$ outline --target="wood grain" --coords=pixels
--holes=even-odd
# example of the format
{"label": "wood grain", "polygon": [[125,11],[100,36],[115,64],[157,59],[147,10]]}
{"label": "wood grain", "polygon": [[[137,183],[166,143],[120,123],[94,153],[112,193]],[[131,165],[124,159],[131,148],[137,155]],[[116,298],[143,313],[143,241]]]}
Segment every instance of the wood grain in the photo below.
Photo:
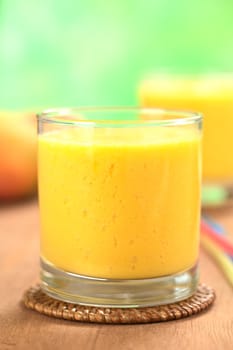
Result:
{"label": "wood grain", "polygon": [[[38,280],[39,272],[39,241],[38,234],[39,230],[38,209],[36,201],[5,207],[0,207],[0,274],[1,278],[0,287],[0,350],[18,349],[27,350],[68,349],[93,350],[118,350],[177,349],[181,350],[186,349],[229,350],[233,348],[233,291],[226,281],[217,267],[205,253],[201,251],[201,280],[214,287],[217,293],[217,298],[213,307],[205,313],[186,319],[165,323],[142,325],[102,325],[75,323],[46,317],[24,308],[20,301],[24,290]],[[233,232],[233,208],[212,213],[215,217]]]}

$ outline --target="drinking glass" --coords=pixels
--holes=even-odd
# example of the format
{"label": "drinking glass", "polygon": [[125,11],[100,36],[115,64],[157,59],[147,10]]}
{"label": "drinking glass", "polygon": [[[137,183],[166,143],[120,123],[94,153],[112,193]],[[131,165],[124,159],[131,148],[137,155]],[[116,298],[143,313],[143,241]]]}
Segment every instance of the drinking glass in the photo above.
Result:
{"label": "drinking glass", "polygon": [[187,298],[195,292],[198,281],[198,263],[201,177],[201,125],[202,117],[197,113],[146,108],[100,107],[98,108],[72,108],[48,110],[38,115],[38,145],[39,199],[41,235],[41,281],[43,289],[48,295],[61,300],[87,305],[118,307],[136,307],[171,303]]}

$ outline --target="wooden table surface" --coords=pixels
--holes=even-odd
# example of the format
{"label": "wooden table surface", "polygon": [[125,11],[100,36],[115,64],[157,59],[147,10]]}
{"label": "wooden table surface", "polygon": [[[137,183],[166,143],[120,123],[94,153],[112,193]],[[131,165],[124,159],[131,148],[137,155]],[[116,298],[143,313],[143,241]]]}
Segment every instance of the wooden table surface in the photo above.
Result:
{"label": "wooden table surface", "polygon": [[[39,237],[38,207],[35,201],[23,203],[0,208],[0,339],[0,350],[16,349],[31,350],[63,349],[71,350],[75,349],[86,350],[96,349],[109,350],[134,349],[138,350],[169,349],[192,349],[228,350],[233,349],[233,290],[228,284],[219,270],[208,256],[202,250],[200,259],[201,267],[201,280],[215,288],[217,295],[215,303],[208,311],[193,317],[181,320],[156,324],[138,325],[101,325],[80,323],[58,320],[44,316],[32,311],[25,309],[21,302],[21,298],[24,290],[38,281],[39,271]],[[219,221],[225,224],[228,229],[233,231],[233,210],[227,209],[214,214]]]}

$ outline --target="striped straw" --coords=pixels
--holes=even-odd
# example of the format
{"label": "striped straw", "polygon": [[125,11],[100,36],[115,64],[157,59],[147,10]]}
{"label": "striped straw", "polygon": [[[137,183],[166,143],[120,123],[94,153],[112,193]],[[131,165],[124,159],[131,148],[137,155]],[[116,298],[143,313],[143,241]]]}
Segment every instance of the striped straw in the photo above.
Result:
{"label": "striped straw", "polygon": [[203,235],[201,235],[201,241],[202,245],[207,252],[215,261],[221,269],[225,277],[228,281],[233,288],[233,265],[232,261],[219,247],[216,242],[213,241],[210,237]]}
{"label": "striped straw", "polygon": [[227,233],[224,227],[210,217],[206,215],[202,215],[202,220],[208,224],[215,232],[216,233],[220,235],[227,235]]}
{"label": "striped straw", "polygon": [[221,248],[228,254],[233,257],[233,245],[227,237],[219,234],[216,229],[214,229],[212,225],[208,223],[207,222],[206,220],[202,219],[201,222],[201,228],[202,236],[208,237],[212,241],[215,243]]}

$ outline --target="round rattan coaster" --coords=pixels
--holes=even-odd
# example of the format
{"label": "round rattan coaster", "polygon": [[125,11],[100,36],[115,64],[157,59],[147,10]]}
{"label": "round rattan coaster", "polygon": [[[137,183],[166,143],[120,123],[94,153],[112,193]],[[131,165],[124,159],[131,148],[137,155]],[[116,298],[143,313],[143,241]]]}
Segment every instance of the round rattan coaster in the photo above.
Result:
{"label": "round rattan coaster", "polygon": [[48,296],[43,292],[40,286],[32,287],[26,291],[23,297],[23,302],[27,308],[35,310],[40,313],[53,317],[68,320],[84,322],[115,324],[125,324],[148,323],[175,320],[190,316],[198,313],[206,309],[214,302],[215,296],[214,290],[204,284],[200,284],[197,289],[196,293],[191,297],[183,301],[167,305],[138,308],[110,308],[86,306],[59,301]]}

